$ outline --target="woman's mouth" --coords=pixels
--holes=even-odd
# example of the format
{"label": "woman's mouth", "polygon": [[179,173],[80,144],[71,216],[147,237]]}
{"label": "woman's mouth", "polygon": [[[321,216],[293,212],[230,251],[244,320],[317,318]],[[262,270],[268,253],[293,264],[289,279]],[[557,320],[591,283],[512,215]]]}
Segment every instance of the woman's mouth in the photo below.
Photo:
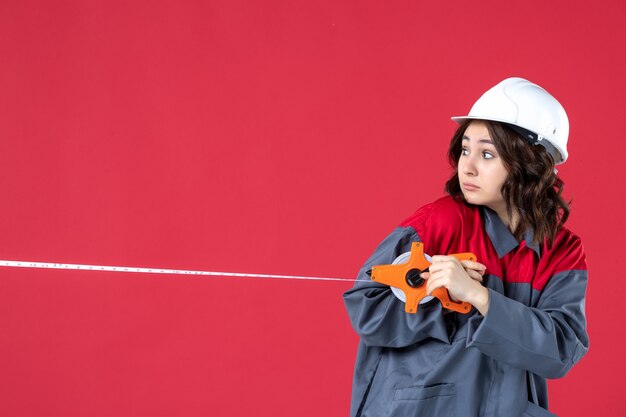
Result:
{"label": "woman's mouth", "polygon": [[481,187],[476,186],[475,184],[464,182],[463,184],[462,182],[462,187],[467,191],[474,191],[479,189]]}

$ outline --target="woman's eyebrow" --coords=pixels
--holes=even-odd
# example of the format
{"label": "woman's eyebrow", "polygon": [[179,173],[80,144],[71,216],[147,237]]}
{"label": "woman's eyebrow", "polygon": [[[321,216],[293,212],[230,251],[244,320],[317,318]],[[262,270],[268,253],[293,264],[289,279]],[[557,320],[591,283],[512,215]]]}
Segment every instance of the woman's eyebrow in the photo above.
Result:
{"label": "woman's eyebrow", "polygon": [[[493,146],[493,141],[489,139],[479,139],[479,143],[481,143],[492,144]],[[469,142],[470,138],[466,136],[465,136],[463,136],[462,141],[468,140]]]}

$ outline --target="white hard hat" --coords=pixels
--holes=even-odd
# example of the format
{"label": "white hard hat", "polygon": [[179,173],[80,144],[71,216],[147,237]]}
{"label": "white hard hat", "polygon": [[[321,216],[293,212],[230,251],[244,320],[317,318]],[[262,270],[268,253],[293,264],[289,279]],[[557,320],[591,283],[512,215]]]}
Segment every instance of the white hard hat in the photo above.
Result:
{"label": "white hard hat", "polygon": [[566,161],[568,157],[567,144],[569,129],[569,122],[564,108],[554,97],[541,87],[525,79],[514,77],[504,80],[484,93],[475,103],[467,116],[452,117],[453,120],[459,123],[463,120],[470,119],[480,119],[507,123],[522,136],[534,144],[541,144],[551,153],[557,165]]}

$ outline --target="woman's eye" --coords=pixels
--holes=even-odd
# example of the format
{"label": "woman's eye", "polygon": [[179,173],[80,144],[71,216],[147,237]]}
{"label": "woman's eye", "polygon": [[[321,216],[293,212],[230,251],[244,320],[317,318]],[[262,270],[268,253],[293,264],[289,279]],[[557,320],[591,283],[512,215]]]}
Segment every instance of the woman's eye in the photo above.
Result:
{"label": "woman's eye", "polygon": [[469,154],[469,150],[467,148],[463,147],[462,150],[461,155],[467,156]]}
{"label": "woman's eye", "polygon": [[483,157],[486,159],[491,159],[495,157],[492,153],[486,151],[484,152],[483,153]]}

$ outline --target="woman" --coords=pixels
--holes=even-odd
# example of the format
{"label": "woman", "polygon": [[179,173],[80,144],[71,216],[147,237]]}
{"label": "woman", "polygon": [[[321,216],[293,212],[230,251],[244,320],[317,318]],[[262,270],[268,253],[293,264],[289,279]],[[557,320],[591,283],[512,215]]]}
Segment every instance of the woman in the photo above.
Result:
{"label": "woman", "polygon": [[[351,416],[368,417],[395,416],[549,416],[546,379],[563,377],[588,349],[584,305],[587,277],[585,255],[579,238],[564,227],[570,209],[561,196],[563,184],[556,174],[555,165],[565,162],[568,156],[566,147],[569,125],[565,112],[557,100],[539,86],[520,78],[509,78],[487,91],[473,106],[468,116],[454,118],[460,125],[451,142],[448,155],[454,172],[446,185],[447,196],[423,207],[397,227],[380,245],[362,268],[353,288],[344,294],[344,300],[353,326],[360,338],[354,377]],[[422,273],[428,294],[441,287],[446,288],[453,300],[471,303],[474,308],[466,315],[444,309],[437,298],[421,303],[416,314],[405,313],[403,304],[387,286],[371,281],[367,274],[372,266],[391,263],[417,240],[423,242],[425,252],[433,256],[429,271]],[[479,262],[460,261],[446,254],[473,252]]]}

